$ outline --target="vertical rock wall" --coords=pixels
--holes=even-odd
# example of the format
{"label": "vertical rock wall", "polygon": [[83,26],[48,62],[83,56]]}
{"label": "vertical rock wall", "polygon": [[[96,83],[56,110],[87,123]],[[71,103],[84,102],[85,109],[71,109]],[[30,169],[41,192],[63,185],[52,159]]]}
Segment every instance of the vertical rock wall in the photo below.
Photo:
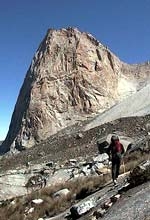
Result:
{"label": "vertical rock wall", "polygon": [[122,76],[122,69],[125,73],[126,68],[125,64],[120,61],[110,50],[99,42],[91,35],[87,33],[81,32],[76,29],[70,28],[66,29],[56,30],[49,29],[44,39],[40,45],[34,56],[20,91],[17,102],[15,106],[7,136],[2,146],[1,150],[5,152],[12,148],[22,149],[30,147],[39,142],[45,139],[63,128],[73,124],[80,120],[85,120],[90,116],[94,115],[107,109],[121,99],[118,90],[119,81]]}

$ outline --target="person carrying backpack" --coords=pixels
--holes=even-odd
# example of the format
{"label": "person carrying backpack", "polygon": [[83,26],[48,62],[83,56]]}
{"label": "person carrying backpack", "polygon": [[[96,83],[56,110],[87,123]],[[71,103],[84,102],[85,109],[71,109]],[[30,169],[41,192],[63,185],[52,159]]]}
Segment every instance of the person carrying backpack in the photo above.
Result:
{"label": "person carrying backpack", "polygon": [[123,146],[120,142],[118,136],[113,135],[111,138],[111,142],[108,148],[108,151],[107,152],[109,156],[109,160],[113,161],[112,162],[112,178],[115,185],[117,184],[117,179],[119,175],[120,166],[121,164],[121,160],[125,151]]}

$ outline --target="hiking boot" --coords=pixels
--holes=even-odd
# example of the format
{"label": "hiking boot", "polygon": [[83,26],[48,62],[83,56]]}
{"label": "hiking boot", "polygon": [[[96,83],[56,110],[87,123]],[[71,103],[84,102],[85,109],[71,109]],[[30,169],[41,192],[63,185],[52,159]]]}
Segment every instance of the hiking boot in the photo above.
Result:
{"label": "hiking boot", "polygon": [[115,186],[116,185],[118,184],[118,183],[116,179],[113,181]]}

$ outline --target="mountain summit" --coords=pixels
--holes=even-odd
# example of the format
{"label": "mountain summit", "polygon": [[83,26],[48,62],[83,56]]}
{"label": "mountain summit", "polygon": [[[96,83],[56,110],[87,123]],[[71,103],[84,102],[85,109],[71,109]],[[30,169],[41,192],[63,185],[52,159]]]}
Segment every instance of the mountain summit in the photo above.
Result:
{"label": "mountain summit", "polygon": [[37,143],[47,138],[58,131],[79,121],[86,119],[104,111],[123,99],[142,88],[147,83],[150,72],[149,63],[138,65],[128,65],[123,62],[108,49],[108,47],[104,46],[90,34],[82,32],[75,28],[66,28],[68,29],[55,30],[49,29],[44,39],[41,43],[33,58],[30,66],[25,78],[18,97],[12,117],[8,133],[6,138],[2,146],[2,151],[6,152],[13,148],[22,149],[31,147]]}

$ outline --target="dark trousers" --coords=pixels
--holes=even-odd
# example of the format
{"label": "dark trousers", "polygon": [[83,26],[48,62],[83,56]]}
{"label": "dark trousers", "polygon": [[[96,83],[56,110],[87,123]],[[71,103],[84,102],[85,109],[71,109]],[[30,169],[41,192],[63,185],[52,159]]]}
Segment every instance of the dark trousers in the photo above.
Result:
{"label": "dark trousers", "polygon": [[119,174],[120,167],[121,163],[121,159],[117,157],[113,158],[112,159],[112,177],[113,181],[118,178]]}

